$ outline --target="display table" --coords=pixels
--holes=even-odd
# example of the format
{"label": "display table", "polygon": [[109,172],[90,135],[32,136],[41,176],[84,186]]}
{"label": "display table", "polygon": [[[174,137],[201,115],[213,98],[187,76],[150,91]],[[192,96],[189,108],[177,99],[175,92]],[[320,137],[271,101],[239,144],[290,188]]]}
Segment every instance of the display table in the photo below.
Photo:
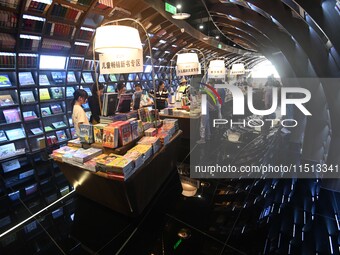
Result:
{"label": "display table", "polygon": [[77,193],[92,200],[123,214],[131,216],[138,216],[150,202],[172,171],[177,171],[176,166],[176,162],[179,144],[182,131],[177,131],[167,145],[162,147],[160,150],[144,163],[142,167],[137,170],[127,181],[121,181],[107,178],[106,174],[102,172],[90,172],[78,167],[65,163],[57,162],[60,168],[70,183],[75,189]]}
{"label": "display table", "polygon": [[[161,120],[162,119],[170,118],[173,119],[178,119],[179,129],[183,131],[182,139],[190,139],[190,137],[195,140],[198,140],[199,138],[200,118],[200,116],[190,116],[186,117],[182,116],[178,116],[162,114],[160,113],[159,115]],[[191,134],[191,129],[194,132],[195,133]],[[192,125],[191,127],[189,126]]]}

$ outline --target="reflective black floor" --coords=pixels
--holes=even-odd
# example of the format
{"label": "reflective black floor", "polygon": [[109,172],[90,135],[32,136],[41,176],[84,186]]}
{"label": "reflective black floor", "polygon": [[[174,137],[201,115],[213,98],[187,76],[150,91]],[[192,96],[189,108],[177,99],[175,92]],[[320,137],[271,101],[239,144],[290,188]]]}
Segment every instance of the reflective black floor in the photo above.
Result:
{"label": "reflective black floor", "polygon": [[[72,192],[64,199],[0,239],[1,254],[147,254],[161,255],[166,254],[218,254],[222,255],[229,254],[339,254],[340,237],[339,232],[340,194],[321,188],[322,182],[316,179],[202,179],[195,197],[184,197],[181,193],[181,186],[176,170],[165,184],[152,202],[141,215],[135,218],[126,217]],[[178,166],[181,173],[188,173],[188,157],[183,157],[183,162]],[[215,152],[223,150],[212,143]],[[194,150],[201,150],[198,144]]]}

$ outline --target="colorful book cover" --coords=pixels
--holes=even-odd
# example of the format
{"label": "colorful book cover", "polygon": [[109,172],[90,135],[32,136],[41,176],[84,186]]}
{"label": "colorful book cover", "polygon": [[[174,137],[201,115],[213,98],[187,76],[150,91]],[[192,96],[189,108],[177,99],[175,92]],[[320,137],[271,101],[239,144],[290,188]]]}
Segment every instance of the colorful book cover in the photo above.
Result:
{"label": "colorful book cover", "polygon": [[13,160],[12,160],[2,163],[3,172],[6,173],[20,168],[21,166],[18,160],[19,159],[15,159]]}
{"label": "colorful book cover", "polygon": [[108,127],[104,127],[103,132],[103,146],[109,148],[114,148],[118,147],[118,138],[119,134],[118,132],[118,128],[117,128],[113,126],[106,126]]}
{"label": "colorful book cover", "polygon": [[52,113],[50,107],[41,107],[41,114],[43,117],[50,116]]}
{"label": "colorful book cover", "polygon": [[0,87],[3,87],[12,86],[11,82],[8,75],[6,74],[0,74]]}
{"label": "colorful book cover", "polygon": [[102,144],[103,140],[103,133],[104,127],[108,126],[105,124],[97,124],[93,126],[94,132],[94,142],[100,144]]}
{"label": "colorful book cover", "polygon": [[20,96],[21,102],[22,104],[35,102],[35,98],[33,92],[34,91],[22,91],[20,92]]}
{"label": "colorful book cover", "polygon": [[83,76],[84,82],[87,83],[93,83],[94,82],[93,79],[92,74],[90,72],[86,72],[82,74]]}
{"label": "colorful book cover", "polygon": [[51,131],[55,130],[50,126],[45,126],[44,128],[45,132]]}
{"label": "colorful book cover", "polygon": [[55,99],[61,99],[63,98],[63,94],[62,89],[61,87],[54,87],[50,89],[52,98]]}
{"label": "colorful book cover", "polygon": [[60,122],[54,122],[53,121],[52,126],[56,129],[62,128],[67,126],[66,125],[63,121],[58,121]]}
{"label": "colorful book cover", "polygon": [[38,135],[43,133],[44,132],[40,129],[42,128],[32,128],[31,131],[34,135]]}
{"label": "colorful book cover", "polygon": [[68,72],[67,77],[67,82],[70,83],[76,83],[77,82],[74,72],[70,71],[72,72]]}
{"label": "colorful book cover", "polygon": [[64,130],[59,130],[61,131],[56,131],[56,133],[58,141],[62,141],[67,139],[67,138],[66,134]]}
{"label": "colorful book cover", "polygon": [[138,121],[136,120],[132,120],[134,121],[130,121],[131,129],[132,140],[134,140],[138,138],[139,137],[138,126]]}
{"label": "colorful book cover", "polygon": [[14,102],[11,95],[0,95],[0,106],[3,106],[14,105]]}
{"label": "colorful book cover", "polygon": [[73,95],[75,91],[76,90],[72,87],[67,87],[66,90],[66,97],[73,97]]}
{"label": "colorful book cover", "polygon": [[37,117],[36,113],[33,111],[25,111],[27,112],[23,112],[23,116],[25,121],[30,120],[38,118]]}
{"label": "colorful book cover", "polygon": [[76,133],[76,132],[75,128],[71,128],[70,131],[71,129],[71,135],[73,139],[78,137]]}
{"label": "colorful book cover", "polygon": [[30,85],[35,85],[34,78],[33,80],[32,73],[30,72],[19,72],[19,82],[21,86]]}
{"label": "colorful book cover", "polygon": [[15,155],[16,149],[14,143],[9,143],[11,144],[8,144],[0,146],[0,159],[2,159],[10,157]]}
{"label": "colorful book cover", "polygon": [[21,121],[20,114],[19,116],[19,111],[16,109],[10,109],[6,110],[3,110],[3,113],[7,123],[12,123]]}
{"label": "colorful book cover", "polygon": [[65,73],[63,72],[51,72],[52,78],[55,83],[64,83],[65,81]]}
{"label": "colorful book cover", "polygon": [[39,77],[39,85],[42,86],[50,85],[49,79],[48,79],[47,75],[43,74],[40,74]]}
{"label": "colorful book cover", "polygon": [[89,124],[90,125],[84,124],[80,124],[80,136],[81,142],[85,143],[89,143],[90,144],[94,142],[93,139],[93,125]]}
{"label": "colorful book cover", "polygon": [[50,100],[51,98],[49,92],[50,91],[46,88],[41,88],[43,89],[39,89],[40,99],[41,100]]}
{"label": "colorful book cover", "polygon": [[17,128],[15,129],[7,130],[5,131],[7,136],[9,139],[10,140],[15,140],[23,138],[25,138],[25,134],[23,129],[21,128]]}
{"label": "colorful book cover", "polygon": [[88,96],[92,96],[92,93],[90,88],[88,87],[83,87],[83,89],[87,92]]}
{"label": "colorful book cover", "polygon": [[58,114],[63,112],[63,111],[60,104],[52,104],[50,107],[51,110],[53,114]]}
{"label": "colorful book cover", "polygon": [[8,140],[4,131],[2,130],[0,130],[0,142],[5,141],[7,141]]}
{"label": "colorful book cover", "polygon": [[123,146],[131,142],[132,140],[131,130],[131,126],[129,122],[128,121],[124,121],[117,125],[117,126],[119,129],[119,142],[121,146]]}

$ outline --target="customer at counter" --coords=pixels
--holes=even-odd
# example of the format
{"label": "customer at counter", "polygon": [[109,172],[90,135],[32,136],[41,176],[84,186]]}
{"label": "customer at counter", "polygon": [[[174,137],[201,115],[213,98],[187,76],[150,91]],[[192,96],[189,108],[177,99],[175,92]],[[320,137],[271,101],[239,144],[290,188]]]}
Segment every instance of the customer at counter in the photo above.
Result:
{"label": "customer at counter", "polygon": [[159,81],[158,87],[156,91],[157,92],[151,91],[150,90],[150,94],[152,94],[156,101],[157,107],[157,108],[161,110],[162,109],[166,108],[168,104],[168,98],[169,94],[166,88],[165,89],[165,85],[164,81]]}

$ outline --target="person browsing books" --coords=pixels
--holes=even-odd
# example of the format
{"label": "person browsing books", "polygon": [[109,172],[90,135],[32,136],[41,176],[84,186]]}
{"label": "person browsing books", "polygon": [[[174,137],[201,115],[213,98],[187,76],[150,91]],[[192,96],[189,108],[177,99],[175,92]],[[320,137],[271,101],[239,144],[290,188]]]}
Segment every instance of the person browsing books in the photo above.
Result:
{"label": "person browsing books", "polygon": [[89,124],[89,122],[85,112],[83,108],[82,107],[83,104],[85,104],[88,98],[88,95],[86,91],[82,89],[79,89],[74,92],[74,98],[72,102],[72,109],[73,107],[72,115],[72,119],[78,138],[80,135],[80,124]]}
{"label": "person browsing books", "polygon": [[102,84],[98,84],[98,88],[96,84],[94,84],[91,90],[92,94],[93,95],[88,98],[88,101],[91,112],[90,122],[93,124],[98,124],[100,121],[100,114],[101,116],[99,97],[101,101],[102,99],[100,98],[102,98],[104,91],[104,85]]}
{"label": "person browsing books", "polygon": [[134,99],[136,98],[136,94],[141,94],[140,105],[140,107],[149,106],[147,105],[152,105],[153,103],[152,99],[149,96],[147,92],[143,93],[142,85],[140,83],[136,83],[138,84],[135,84],[135,89],[134,96],[133,100]]}
{"label": "person browsing books", "polygon": [[120,82],[117,84],[116,91],[118,94],[118,98],[119,98],[121,94],[125,94],[126,90],[126,85],[122,82]]}

